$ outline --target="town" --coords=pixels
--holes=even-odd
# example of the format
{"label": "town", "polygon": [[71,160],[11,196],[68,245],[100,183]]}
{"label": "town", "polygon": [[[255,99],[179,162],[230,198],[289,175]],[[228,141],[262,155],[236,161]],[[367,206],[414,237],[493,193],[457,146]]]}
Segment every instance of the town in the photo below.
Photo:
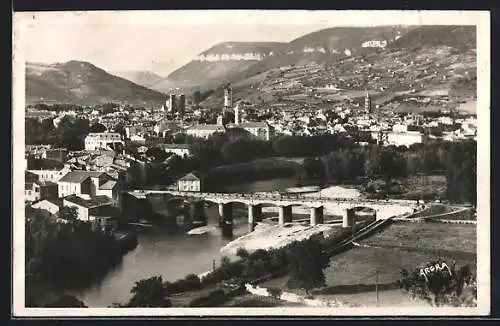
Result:
{"label": "town", "polygon": [[[246,68],[198,85],[172,87],[160,92],[115,76],[86,62],[74,60],[51,65],[27,63],[27,99],[25,108],[24,197],[26,232],[26,306],[35,307],[274,307],[476,306],[477,147],[478,123],[476,112],[476,51],[467,38],[459,45],[446,45],[448,38],[420,46],[412,46],[440,29],[386,27],[382,37],[352,36],[348,30],[323,30],[358,44],[341,48],[285,43],[222,43],[198,55],[180,71],[186,80],[189,72],[204,69],[240,64]],[[39,84],[64,82],[64,100],[36,95]],[[96,86],[108,90],[96,101],[91,93],[76,99],[69,96]],[[455,33],[468,35],[472,31],[451,29]]]}
{"label": "town", "polygon": [[[477,140],[477,121],[475,115],[455,116],[450,111],[428,116],[413,113],[381,117],[374,113],[369,93],[363,98],[363,102],[344,106],[336,106],[329,110],[269,110],[264,113],[266,120],[247,120],[247,116],[256,115],[251,105],[246,107],[238,103],[233,107],[231,88],[226,88],[223,108],[216,117],[215,123],[202,123],[213,121],[215,113],[208,110],[202,111],[193,106],[187,108],[185,94],[180,95],[177,103],[175,94],[170,95],[165,104],[158,108],[138,111],[128,107],[115,106],[107,114],[93,108],[53,111],[28,108],[26,119],[35,119],[41,124],[48,120],[56,129],[63,118],[87,119],[90,125],[100,127],[100,132],[90,132],[85,137],[83,150],[70,151],[66,148],[56,148],[50,144],[26,145],[25,158],[26,180],[26,201],[33,202],[32,207],[55,213],[62,206],[78,206],[79,220],[97,219],[88,211],[100,211],[99,206],[117,206],[119,192],[133,184],[144,185],[148,169],[154,160],[150,150],[154,148],[163,151],[167,157],[162,163],[167,170],[174,155],[183,158],[191,155],[189,142],[168,142],[177,139],[185,140],[187,135],[196,138],[207,138],[216,133],[222,133],[231,128],[242,128],[249,136],[268,141],[281,135],[301,135],[344,134],[359,140],[359,144],[377,143],[383,145],[406,146],[423,143],[425,138],[451,141],[467,139]],[[128,151],[124,143],[136,144],[136,152]],[[231,113],[233,120],[225,123],[223,113]],[[102,216],[108,220],[112,216]],[[62,167],[53,168],[54,164]]]}

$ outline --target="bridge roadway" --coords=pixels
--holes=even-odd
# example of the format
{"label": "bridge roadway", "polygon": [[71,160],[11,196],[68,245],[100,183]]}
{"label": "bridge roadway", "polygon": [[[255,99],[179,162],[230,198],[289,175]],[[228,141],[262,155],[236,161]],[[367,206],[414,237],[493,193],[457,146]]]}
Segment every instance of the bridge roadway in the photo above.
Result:
{"label": "bridge roadway", "polygon": [[287,194],[274,192],[266,193],[230,193],[196,192],[169,190],[135,190],[126,192],[137,198],[146,198],[157,195],[165,196],[166,202],[176,199],[187,198],[194,200],[192,205],[202,204],[202,202],[211,202],[219,205],[219,213],[224,221],[232,221],[232,203],[242,203],[248,206],[248,221],[252,231],[256,222],[262,220],[262,205],[278,206],[279,210],[279,225],[283,226],[284,224],[292,221],[292,206],[304,206],[310,208],[310,224],[315,225],[323,222],[323,212],[326,205],[331,214],[343,217],[343,227],[351,227],[354,223],[354,208],[371,208],[376,214],[376,219],[383,219],[413,212],[418,205],[417,201],[399,200],[377,200],[369,199],[328,197],[311,194],[307,195],[299,194]]}

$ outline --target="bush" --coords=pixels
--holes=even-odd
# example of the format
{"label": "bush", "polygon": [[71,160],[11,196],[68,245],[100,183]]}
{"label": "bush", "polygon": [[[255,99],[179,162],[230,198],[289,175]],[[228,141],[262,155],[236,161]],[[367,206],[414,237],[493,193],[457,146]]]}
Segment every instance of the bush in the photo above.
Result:
{"label": "bush", "polygon": [[227,301],[229,299],[228,295],[224,292],[224,290],[219,289],[211,292],[206,296],[199,297],[194,299],[189,303],[189,307],[212,307],[220,305]]}
{"label": "bush", "polygon": [[270,287],[269,289],[268,287],[268,291],[271,296],[275,298],[279,299],[282,293],[282,290],[279,288]]}
{"label": "bush", "polygon": [[167,282],[166,281],[165,286],[169,294],[173,294],[178,293],[190,291],[197,290],[201,288],[201,281],[199,277],[197,275],[193,274],[188,274],[184,279],[180,279],[174,282]]}
{"label": "bush", "polygon": [[205,276],[201,281],[201,286],[205,286],[211,284],[215,284],[223,281],[228,280],[235,278],[240,278],[244,267],[243,261],[233,262],[234,263],[225,264],[217,268],[212,272]]}

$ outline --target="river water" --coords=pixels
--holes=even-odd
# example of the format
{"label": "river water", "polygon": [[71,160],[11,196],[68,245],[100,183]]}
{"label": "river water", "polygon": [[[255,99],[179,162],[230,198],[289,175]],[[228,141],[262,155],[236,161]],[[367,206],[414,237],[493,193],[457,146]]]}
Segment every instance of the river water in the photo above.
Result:
{"label": "river water", "polygon": [[[158,229],[150,229],[138,230],[138,247],[124,256],[122,263],[109,273],[100,284],[96,285],[85,291],[73,294],[90,307],[105,307],[110,306],[114,303],[124,303],[131,297],[130,290],[136,282],[142,279],[161,275],[164,281],[174,281],[191,273],[200,274],[213,268],[214,260],[217,267],[221,258],[220,249],[230,241],[248,233],[248,228],[246,210],[234,214],[233,221],[233,239],[223,238],[218,227],[219,215],[216,205],[205,208],[205,212],[207,216],[207,224],[214,227],[213,231],[202,235],[171,234]],[[258,181],[244,184],[225,186],[223,190],[230,192],[252,192],[280,190],[295,186],[295,179],[273,179],[272,180]]]}

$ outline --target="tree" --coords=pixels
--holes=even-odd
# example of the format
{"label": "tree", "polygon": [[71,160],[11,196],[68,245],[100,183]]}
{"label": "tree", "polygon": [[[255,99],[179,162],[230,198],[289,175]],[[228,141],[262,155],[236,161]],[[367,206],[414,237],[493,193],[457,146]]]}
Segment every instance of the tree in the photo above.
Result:
{"label": "tree", "polygon": [[276,288],[272,287],[267,289],[269,293],[273,298],[280,299],[282,292],[283,291],[279,288]]}
{"label": "tree", "polygon": [[99,123],[95,123],[89,127],[88,131],[91,133],[102,133],[106,131],[107,129],[103,124]]}
{"label": "tree", "polygon": [[477,198],[476,182],[477,178],[477,146],[475,141],[467,141],[460,143],[452,143],[447,152],[446,172],[447,182],[447,189],[446,191],[448,199],[455,202],[468,202],[476,204]]}
{"label": "tree", "polygon": [[401,277],[398,282],[401,288],[405,289],[413,298],[417,297],[425,300],[434,306],[476,306],[477,290],[476,280],[467,264],[457,269],[456,263],[449,267],[443,260],[435,260],[411,270],[402,269],[400,272]]}
{"label": "tree", "polygon": [[240,248],[237,249],[236,255],[240,258],[244,260],[245,260],[250,256],[249,252],[245,249],[240,247]]}
{"label": "tree", "polygon": [[325,285],[325,276],[323,270],[330,265],[329,256],[322,244],[315,236],[299,242],[293,242],[289,247],[290,273],[290,277],[288,285],[293,288],[305,288],[307,295],[311,289]]}
{"label": "tree", "polygon": [[160,276],[154,276],[147,279],[143,279],[135,283],[134,287],[131,289],[132,297],[126,305],[128,307],[168,307],[172,306],[171,301],[167,297],[167,293],[166,289],[163,284],[162,277]]}
{"label": "tree", "polygon": [[78,215],[76,207],[71,207],[65,206],[61,208],[59,212],[59,218],[63,219],[67,221],[72,222],[76,221],[78,217]]}
{"label": "tree", "polygon": [[151,147],[146,151],[146,155],[154,157],[155,161],[160,162],[162,162],[169,156],[165,151],[158,147]]}
{"label": "tree", "polygon": [[54,136],[55,138],[54,142],[56,146],[60,146],[68,149],[69,150],[82,150],[84,147],[84,139],[88,133],[89,127],[89,120],[83,119],[78,118],[76,119],[70,116],[64,116],[59,123],[57,128],[54,132]]}

